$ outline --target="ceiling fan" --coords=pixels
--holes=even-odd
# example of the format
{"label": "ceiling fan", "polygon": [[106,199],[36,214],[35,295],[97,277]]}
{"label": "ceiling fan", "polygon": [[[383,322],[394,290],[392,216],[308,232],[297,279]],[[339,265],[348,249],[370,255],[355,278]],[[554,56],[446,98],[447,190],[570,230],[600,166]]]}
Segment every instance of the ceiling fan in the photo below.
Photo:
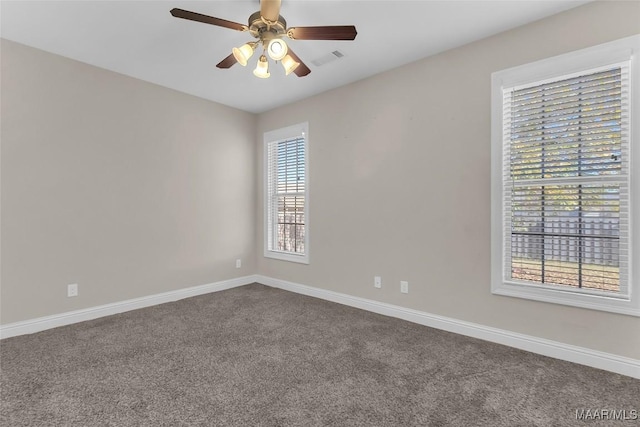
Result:
{"label": "ceiling fan", "polygon": [[177,8],[171,9],[170,14],[175,17],[209,24],[244,32],[248,31],[256,40],[247,43],[238,48],[234,47],[231,54],[216,65],[218,68],[225,69],[229,68],[237,62],[246,67],[248,60],[261,45],[264,51],[259,58],[254,74],[258,77],[265,78],[270,77],[268,60],[265,51],[273,61],[280,61],[287,76],[293,71],[299,78],[308,75],[311,71],[287,45],[283,39],[286,36],[293,40],[354,40],[357,34],[356,28],[352,25],[338,26],[287,27],[286,21],[279,13],[282,0],[260,0],[260,10],[250,15],[247,25]]}

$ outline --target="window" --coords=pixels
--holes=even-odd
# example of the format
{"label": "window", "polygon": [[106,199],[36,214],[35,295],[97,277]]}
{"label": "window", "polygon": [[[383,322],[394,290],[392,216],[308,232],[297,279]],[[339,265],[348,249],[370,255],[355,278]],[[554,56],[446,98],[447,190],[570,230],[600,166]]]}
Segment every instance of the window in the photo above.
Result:
{"label": "window", "polygon": [[632,128],[631,111],[638,111],[638,82],[633,82],[635,68],[632,57],[640,51],[640,35],[611,43],[495,73],[492,77],[492,293],[598,309],[640,316],[640,289],[633,285],[632,270],[639,267],[638,256],[632,252],[632,247],[640,251],[638,233],[640,222],[632,224],[632,218],[638,218],[639,180],[631,171],[640,168],[640,142],[638,129]]}
{"label": "window", "polygon": [[264,256],[284,260],[305,263],[309,262],[308,240],[309,242],[308,223],[308,161],[307,157],[308,135],[308,124],[304,123],[282,129],[264,133],[265,155],[265,246]]}

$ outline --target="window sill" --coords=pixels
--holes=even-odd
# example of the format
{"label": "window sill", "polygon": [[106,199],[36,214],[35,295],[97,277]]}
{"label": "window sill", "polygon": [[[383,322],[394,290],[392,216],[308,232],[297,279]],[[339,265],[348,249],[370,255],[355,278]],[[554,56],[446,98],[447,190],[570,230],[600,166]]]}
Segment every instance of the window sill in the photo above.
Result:
{"label": "window sill", "polygon": [[265,258],[270,258],[279,260],[292,262],[304,264],[309,264],[309,258],[307,254],[302,255],[286,252],[273,251],[269,250],[265,250],[264,255]]}
{"label": "window sill", "polygon": [[494,283],[492,286],[492,294],[526,299],[564,305],[628,315],[640,317],[640,308],[628,298],[588,294],[589,293],[577,293],[573,291],[567,291],[560,289],[553,289],[508,283]]}

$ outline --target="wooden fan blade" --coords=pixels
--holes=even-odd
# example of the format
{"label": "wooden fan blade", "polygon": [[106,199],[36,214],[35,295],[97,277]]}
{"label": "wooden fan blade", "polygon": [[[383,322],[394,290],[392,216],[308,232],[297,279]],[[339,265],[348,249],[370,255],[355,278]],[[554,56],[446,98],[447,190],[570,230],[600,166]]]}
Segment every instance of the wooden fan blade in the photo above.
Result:
{"label": "wooden fan blade", "polygon": [[287,34],[291,39],[302,40],[355,40],[357,33],[355,26],[351,25],[346,26],[327,26],[305,27],[292,27],[287,30]]}
{"label": "wooden fan blade", "polygon": [[273,22],[278,20],[281,4],[281,0],[260,0],[260,7],[261,5],[260,12],[261,16],[267,20]]}
{"label": "wooden fan blade", "polygon": [[297,62],[301,64],[293,71],[298,77],[303,77],[309,74],[311,71],[297,55],[289,48],[287,53]]}
{"label": "wooden fan blade", "polygon": [[235,30],[242,31],[246,31],[248,30],[247,26],[234,22],[206,15],[177,8],[175,8],[170,11],[171,15],[175,17],[204,23],[223,27],[228,28]]}
{"label": "wooden fan blade", "polygon": [[217,68],[223,69],[227,69],[237,63],[237,61],[234,56],[235,55],[231,54],[228,56],[216,65]]}

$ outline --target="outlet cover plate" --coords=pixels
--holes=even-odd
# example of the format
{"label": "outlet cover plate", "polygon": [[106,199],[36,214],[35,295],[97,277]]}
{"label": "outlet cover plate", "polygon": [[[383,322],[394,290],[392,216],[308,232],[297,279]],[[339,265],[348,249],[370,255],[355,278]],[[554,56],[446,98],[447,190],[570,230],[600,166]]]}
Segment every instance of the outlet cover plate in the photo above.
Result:
{"label": "outlet cover plate", "polygon": [[409,291],[408,286],[408,282],[406,281],[401,281],[400,284],[401,289],[401,293],[403,293],[407,294]]}
{"label": "outlet cover plate", "polygon": [[76,284],[68,284],[67,289],[67,296],[69,297],[73,297],[78,296],[78,285]]}
{"label": "outlet cover plate", "polygon": [[382,286],[382,281],[380,276],[375,276],[374,279],[374,287],[377,288],[381,288]]}

